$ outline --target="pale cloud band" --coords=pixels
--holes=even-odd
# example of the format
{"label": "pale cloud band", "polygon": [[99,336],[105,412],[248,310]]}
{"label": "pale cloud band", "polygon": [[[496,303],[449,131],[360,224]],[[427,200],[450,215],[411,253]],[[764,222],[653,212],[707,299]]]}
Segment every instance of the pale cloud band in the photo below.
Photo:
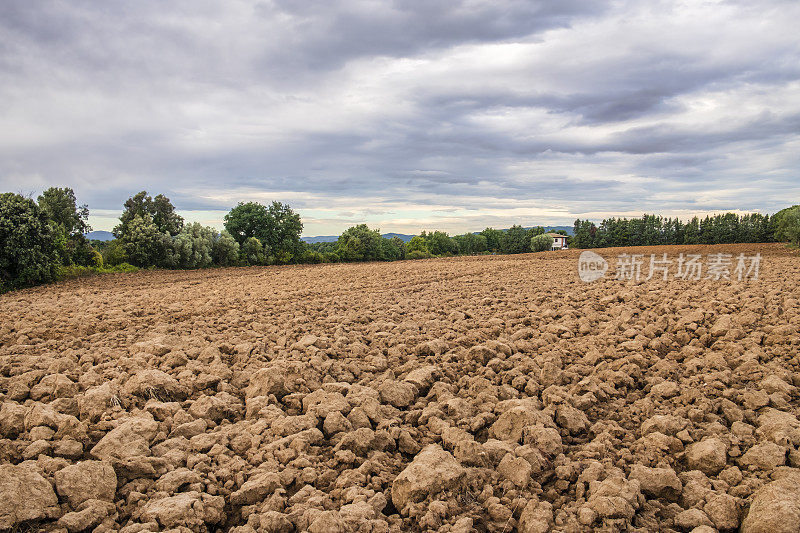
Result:
{"label": "pale cloud band", "polygon": [[614,1],[248,2],[172,1],[116,2],[7,0],[0,9],[0,189],[33,193],[52,185],[71,185],[93,211],[95,227],[109,229],[125,198],[141,189],[168,194],[186,217],[219,226],[223,214],[239,200],[287,201],[304,216],[307,234],[333,234],[363,220],[386,231],[414,232],[431,227],[456,232],[520,223],[564,224],[575,219],[651,212],[682,216],[726,210],[773,212],[800,199],[800,46],[794,25],[800,18],[800,4],[793,1]]}

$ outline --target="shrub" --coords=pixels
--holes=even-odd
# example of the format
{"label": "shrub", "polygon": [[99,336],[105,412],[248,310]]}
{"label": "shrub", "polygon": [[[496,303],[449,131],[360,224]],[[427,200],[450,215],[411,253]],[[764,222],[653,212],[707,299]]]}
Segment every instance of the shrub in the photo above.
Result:
{"label": "shrub", "polygon": [[56,277],[58,260],[52,237],[52,230],[45,212],[41,210],[33,200],[14,193],[2,193],[0,197],[0,290],[6,290],[52,280]]}
{"label": "shrub", "polygon": [[432,257],[430,253],[420,250],[414,250],[407,253],[406,256],[407,259],[423,259]]}
{"label": "shrub", "polygon": [[57,269],[56,279],[60,281],[62,280],[71,279],[90,276],[96,274],[100,270],[91,267],[76,265],[60,265]]}
{"label": "shrub", "polygon": [[544,251],[551,250],[555,239],[547,235],[541,234],[535,236],[531,238],[531,245],[530,247],[533,252],[539,252]]}
{"label": "shrub", "polygon": [[223,266],[229,266],[237,264],[238,260],[240,246],[227,231],[223,230],[215,239],[212,246],[212,258],[215,264]]}
{"label": "shrub", "polygon": [[121,273],[127,273],[136,272],[140,269],[128,263],[123,263],[116,265],[109,269],[105,269],[106,272]]}
{"label": "shrub", "polygon": [[319,264],[324,262],[324,257],[321,253],[309,250],[305,252],[302,258],[301,262],[305,263],[314,264]]}
{"label": "shrub", "polygon": [[104,265],[111,266],[129,262],[123,243],[119,239],[115,239],[108,242],[102,252]]}
{"label": "shrub", "polygon": [[283,250],[270,257],[269,264],[278,264],[283,265],[287,264],[291,262],[294,256],[290,251]]}
{"label": "shrub", "polygon": [[91,256],[89,263],[91,267],[99,268],[103,268],[104,264],[104,260],[102,254],[96,250],[93,250]]}
{"label": "shrub", "polygon": [[169,261],[170,266],[190,269],[208,267],[212,262],[212,250],[214,242],[214,233],[212,229],[195,222],[184,226],[180,232],[172,239],[171,254]]}
{"label": "shrub", "polygon": [[264,248],[260,240],[255,237],[249,237],[244,242],[240,249],[242,257],[247,264],[252,265],[261,265],[265,263],[265,257]]}
{"label": "shrub", "polygon": [[63,265],[58,267],[56,278],[58,280],[63,280],[72,279],[110,273],[126,273],[135,272],[140,269],[127,263],[123,263],[110,268],[96,267],[92,267],[77,265]]}

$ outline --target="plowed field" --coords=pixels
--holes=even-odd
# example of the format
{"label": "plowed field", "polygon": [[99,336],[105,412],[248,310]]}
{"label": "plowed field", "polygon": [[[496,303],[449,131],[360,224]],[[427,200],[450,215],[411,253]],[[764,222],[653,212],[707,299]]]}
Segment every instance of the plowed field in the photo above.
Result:
{"label": "plowed field", "polygon": [[[222,531],[251,532],[522,531],[800,531],[800,333],[800,257],[779,244],[597,249],[611,267],[605,278],[588,284],[578,279],[578,250],[384,263],[141,272],[80,280],[0,295],[0,526],[58,531]],[[730,253],[751,255],[762,254],[758,280],[663,279],[647,279],[649,256]],[[645,254],[641,281],[613,279],[619,253]]]}

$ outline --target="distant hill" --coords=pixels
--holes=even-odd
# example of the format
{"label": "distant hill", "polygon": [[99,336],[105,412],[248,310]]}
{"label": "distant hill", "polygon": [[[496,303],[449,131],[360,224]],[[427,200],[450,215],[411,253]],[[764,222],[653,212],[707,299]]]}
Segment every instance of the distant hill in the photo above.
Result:
{"label": "distant hill", "polygon": [[86,234],[86,238],[90,240],[109,241],[114,239],[114,235],[108,231],[98,230],[100,231],[93,231]]}
{"label": "distant hill", "polygon": [[413,235],[394,233],[386,233],[382,235],[385,238],[390,239],[394,237],[398,237],[405,242],[408,242],[415,236]]}
{"label": "distant hill", "polygon": [[566,233],[570,236],[574,235],[573,226],[543,226],[546,230],[546,232],[556,232],[560,230],[566,231]]}

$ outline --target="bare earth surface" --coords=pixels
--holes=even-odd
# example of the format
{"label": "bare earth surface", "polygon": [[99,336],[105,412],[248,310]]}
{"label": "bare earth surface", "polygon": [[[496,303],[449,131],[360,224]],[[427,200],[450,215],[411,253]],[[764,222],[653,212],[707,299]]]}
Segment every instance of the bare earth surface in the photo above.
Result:
{"label": "bare earth surface", "polygon": [[[612,266],[605,279],[586,285],[577,276],[578,251],[390,263],[143,272],[77,281],[0,295],[0,530],[100,531],[373,532],[400,531],[691,531],[800,532],[800,258],[780,245],[722,245],[598,250]],[[614,281],[615,256],[623,251],[635,253],[762,253],[761,272],[756,281]]]}

